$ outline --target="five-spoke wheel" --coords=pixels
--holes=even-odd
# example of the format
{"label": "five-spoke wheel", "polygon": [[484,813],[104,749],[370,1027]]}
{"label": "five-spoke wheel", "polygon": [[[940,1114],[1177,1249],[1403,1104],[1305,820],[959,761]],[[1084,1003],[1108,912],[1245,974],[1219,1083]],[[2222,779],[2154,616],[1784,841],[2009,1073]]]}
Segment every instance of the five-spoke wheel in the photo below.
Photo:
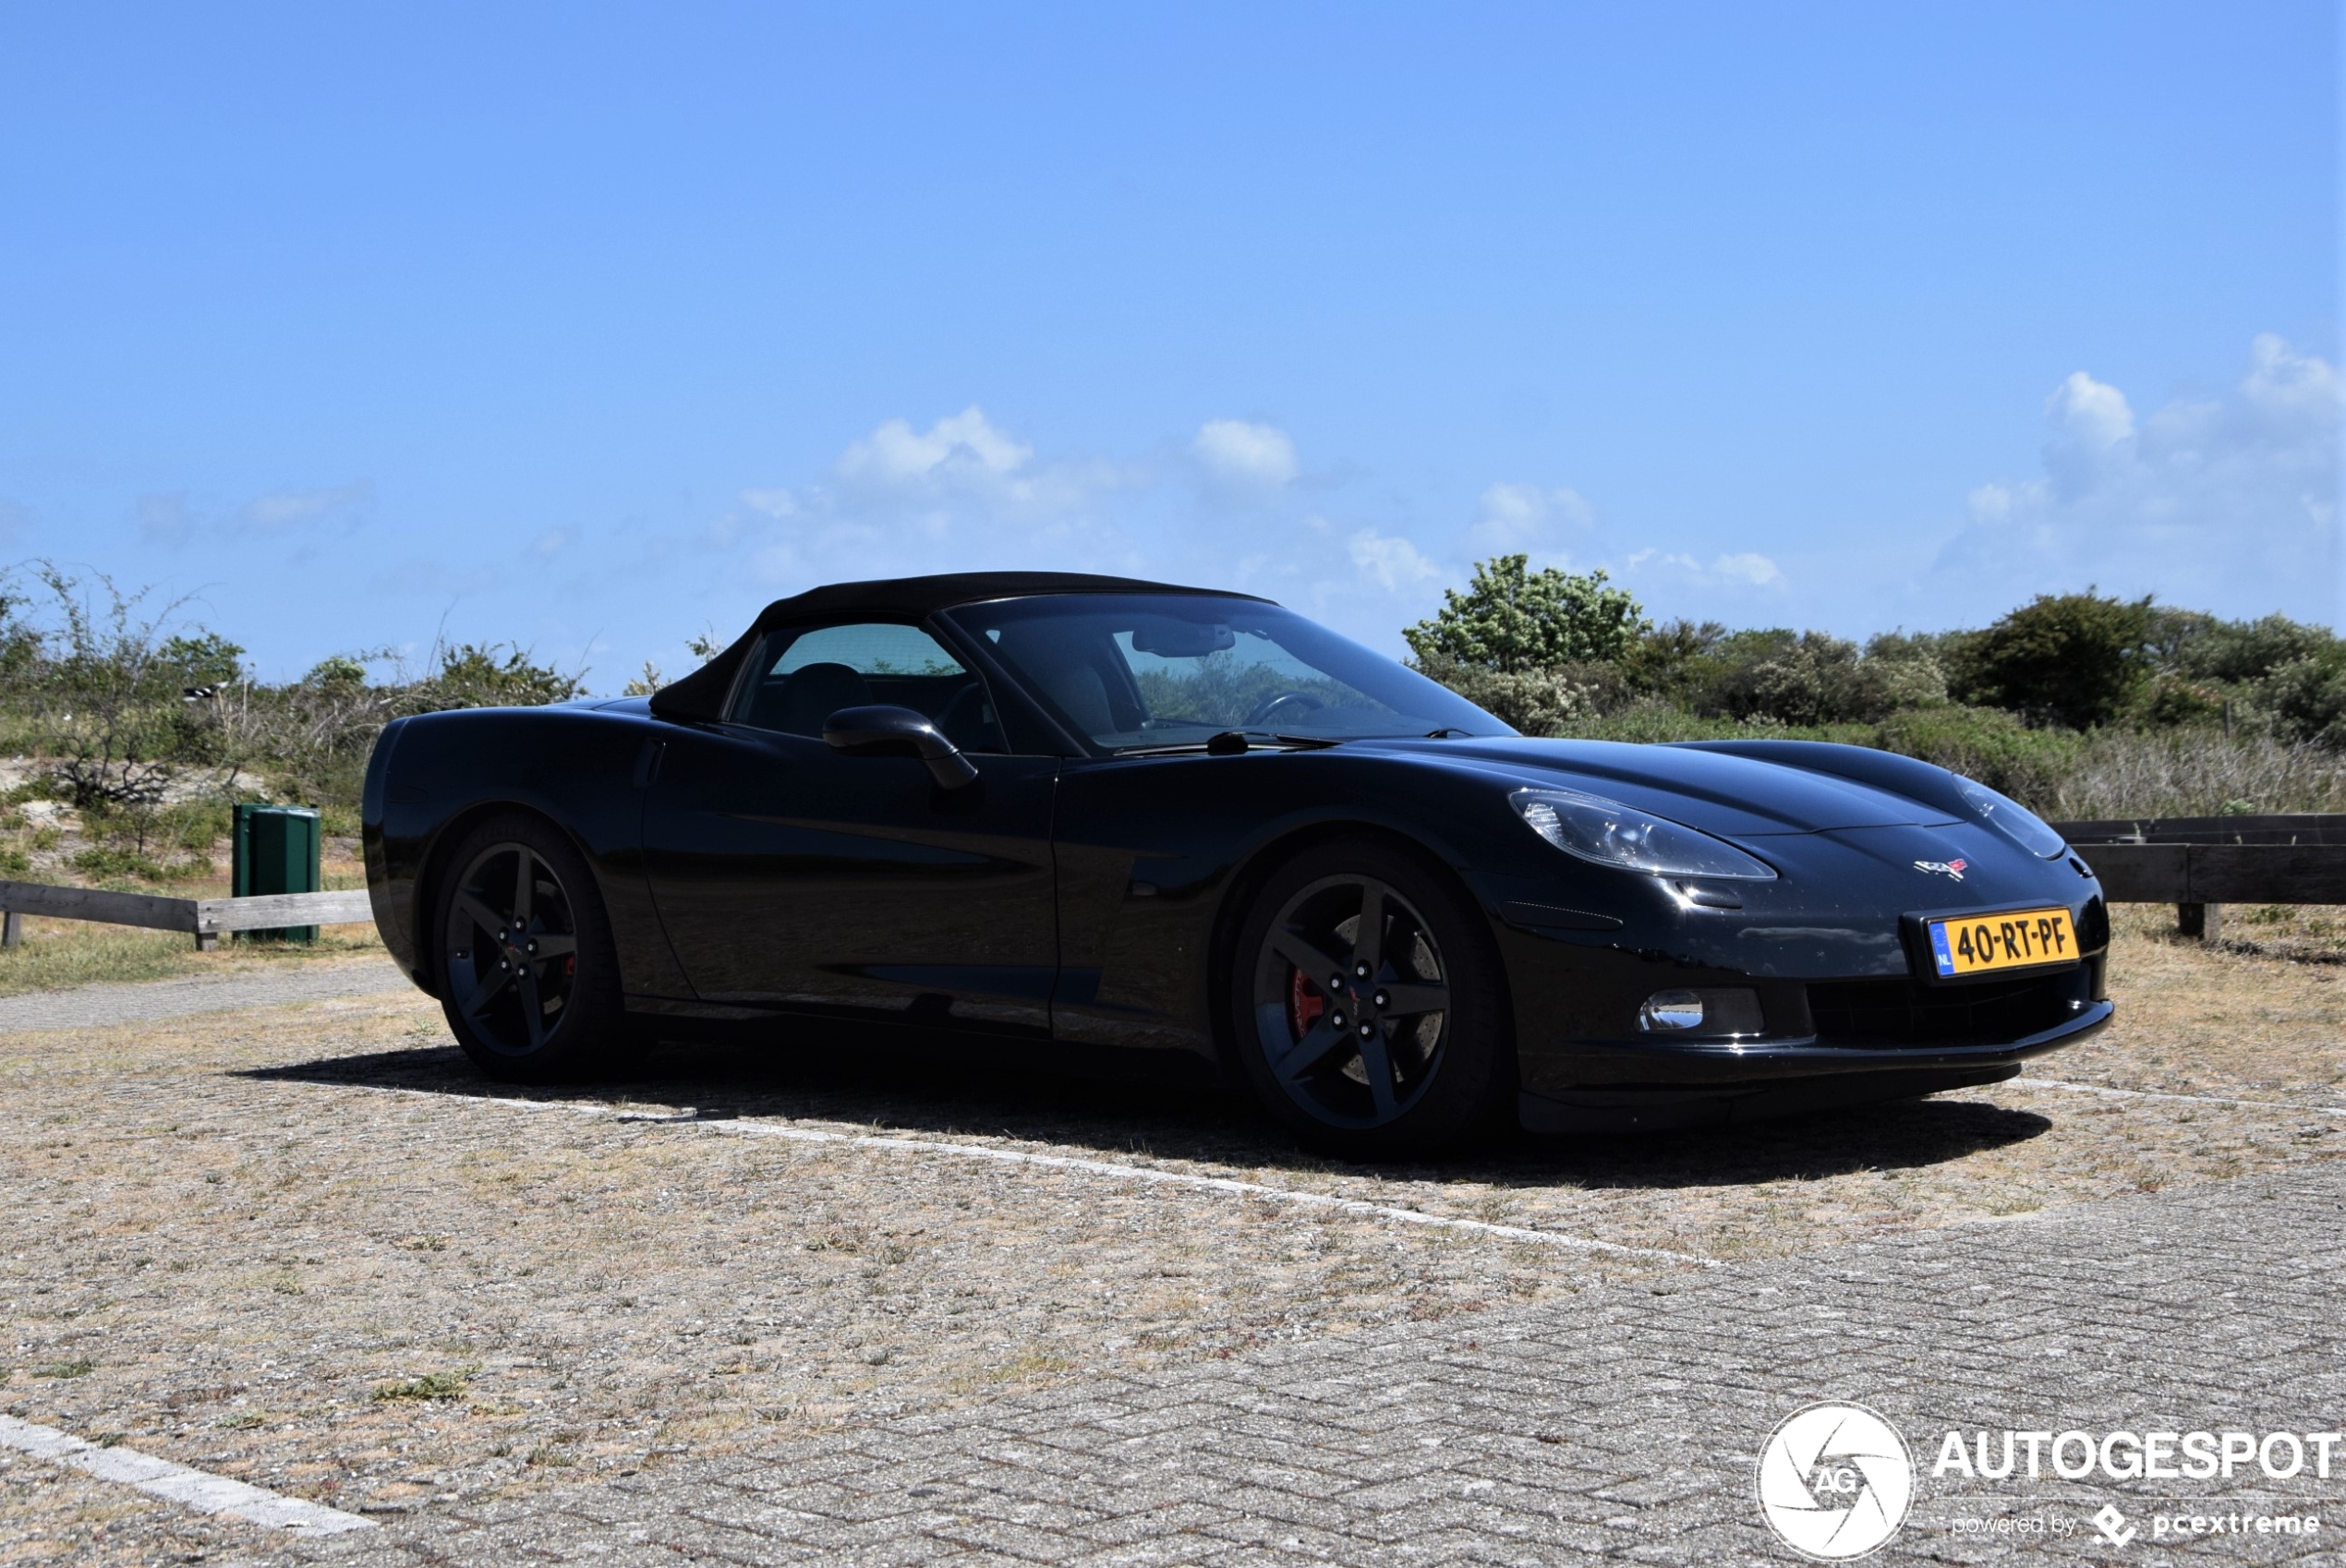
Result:
{"label": "five-spoke wheel", "polygon": [[1460,895],[1437,871],[1386,845],[1362,841],[1311,850],[1274,874],[1240,935],[1232,987],[1240,1057],[1266,1104],[1316,1143],[1347,1154],[1364,1155],[1431,1150],[1461,1137],[1511,1085],[1504,1005],[1497,995],[1495,958]]}
{"label": "five-spoke wheel", "polygon": [[504,842],[490,845],[475,855],[455,883],[453,915],[444,931],[453,999],[491,1047],[510,1055],[542,1050],[550,1032],[561,1023],[577,976],[575,917],[562,883],[525,843]]}
{"label": "five-spoke wheel", "polygon": [[587,867],[568,840],[538,819],[515,816],[481,825],[449,860],[453,872],[441,884],[440,935],[443,1010],[466,1054],[495,1077],[530,1081],[576,1075],[599,1064],[621,1039],[623,1020],[608,926]]}

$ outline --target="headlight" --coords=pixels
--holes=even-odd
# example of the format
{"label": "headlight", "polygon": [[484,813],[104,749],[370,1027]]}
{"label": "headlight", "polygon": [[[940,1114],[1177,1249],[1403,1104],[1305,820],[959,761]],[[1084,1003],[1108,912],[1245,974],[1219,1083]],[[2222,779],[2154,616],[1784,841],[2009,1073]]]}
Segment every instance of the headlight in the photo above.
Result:
{"label": "headlight", "polygon": [[1960,795],[1973,812],[2033,853],[2046,859],[2058,858],[2068,850],[2065,841],[2050,826],[2013,800],[1973,780],[1958,778]]}
{"label": "headlight", "polygon": [[1568,790],[1528,789],[1515,791],[1510,802],[1528,826],[1556,848],[1593,862],[1659,875],[1762,880],[1775,878],[1776,873],[1763,862],[1711,836],[1613,801]]}

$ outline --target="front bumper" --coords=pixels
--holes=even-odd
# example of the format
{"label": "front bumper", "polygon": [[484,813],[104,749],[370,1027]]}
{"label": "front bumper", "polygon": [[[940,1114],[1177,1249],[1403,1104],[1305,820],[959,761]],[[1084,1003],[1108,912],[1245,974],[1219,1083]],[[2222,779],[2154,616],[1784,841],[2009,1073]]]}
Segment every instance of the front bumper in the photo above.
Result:
{"label": "front bumper", "polygon": [[1585,1068],[1592,1054],[1611,1055],[1610,1072],[1593,1081],[1566,1084],[1528,1080],[1518,1099],[1518,1119],[1529,1131],[1554,1133],[1656,1130],[1749,1122],[1998,1082],[2016,1075],[2026,1060],[2072,1043],[2107,1026],[2115,1009],[2107,999],[2080,1004],[2074,1019],[2009,1042],[1893,1047],[1820,1044],[1815,1041],[1642,1043],[1633,1047],[1578,1046]]}

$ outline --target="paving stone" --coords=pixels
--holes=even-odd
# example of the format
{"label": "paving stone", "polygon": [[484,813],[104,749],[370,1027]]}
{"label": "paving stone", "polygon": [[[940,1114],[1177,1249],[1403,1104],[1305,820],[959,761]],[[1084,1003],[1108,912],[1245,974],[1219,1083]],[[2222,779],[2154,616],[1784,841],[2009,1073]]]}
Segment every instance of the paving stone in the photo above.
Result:
{"label": "paving stone", "polygon": [[[493,1568],[522,1562],[816,1561],[886,1567],[965,1561],[1132,1564],[1337,1562],[1352,1564],[1790,1562],[1752,1504],[1753,1464],[1771,1429],[1803,1402],[1862,1399],[1905,1433],[1922,1474],[1899,1552],[1963,1563],[2097,1561],[2091,1536],[2056,1546],[1950,1533],[1950,1520],[2038,1513],[2079,1524],[2107,1502],[2145,1523],[2161,1500],[2141,1486],[1941,1481],[1929,1476],[1937,1434],[1953,1429],[2334,1430],[2346,1405],[2346,1337],[2336,1281],[2346,1276],[2346,1169],[2316,1167],[2104,1202],[2044,1220],[1956,1228],[1675,1279],[1665,1295],[1642,1283],[1596,1288],[1570,1307],[1496,1308],[1433,1323],[1396,1322],[1345,1336],[966,1406],[890,1417],[733,1457],[683,1460],[622,1482],[390,1518],[371,1540],[289,1541],[241,1548],[253,1562]],[[2112,1562],[2340,1562],[2336,1535],[2135,1546]],[[2346,1516],[2346,1454],[2335,1480],[2258,1484],[2269,1504]],[[2166,1485],[2214,1512],[2243,1502],[2246,1487]]]}

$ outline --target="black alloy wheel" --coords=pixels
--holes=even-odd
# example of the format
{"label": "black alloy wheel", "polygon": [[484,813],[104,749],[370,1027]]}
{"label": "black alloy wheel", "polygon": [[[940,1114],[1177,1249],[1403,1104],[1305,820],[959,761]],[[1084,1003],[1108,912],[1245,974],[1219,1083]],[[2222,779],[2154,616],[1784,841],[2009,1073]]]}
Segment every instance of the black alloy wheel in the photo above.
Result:
{"label": "black alloy wheel", "polygon": [[1491,945],[1469,906],[1443,875],[1383,844],[1361,842],[1311,850],[1273,875],[1240,935],[1232,997],[1240,1058],[1264,1104],[1312,1144],[1351,1157],[1428,1152],[1456,1141],[1492,1116],[1513,1083],[1511,1042]]}
{"label": "black alloy wheel", "polygon": [[535,818],[515,816],[483,824],[451,857],[456,871],[444,886],[440,930],[443,1011],[466,1055],[490,1077],[515,1081],[550,1081],[582,1075],[606,1064],[624,1037],[613,946],[590,872],[566,838]]}

